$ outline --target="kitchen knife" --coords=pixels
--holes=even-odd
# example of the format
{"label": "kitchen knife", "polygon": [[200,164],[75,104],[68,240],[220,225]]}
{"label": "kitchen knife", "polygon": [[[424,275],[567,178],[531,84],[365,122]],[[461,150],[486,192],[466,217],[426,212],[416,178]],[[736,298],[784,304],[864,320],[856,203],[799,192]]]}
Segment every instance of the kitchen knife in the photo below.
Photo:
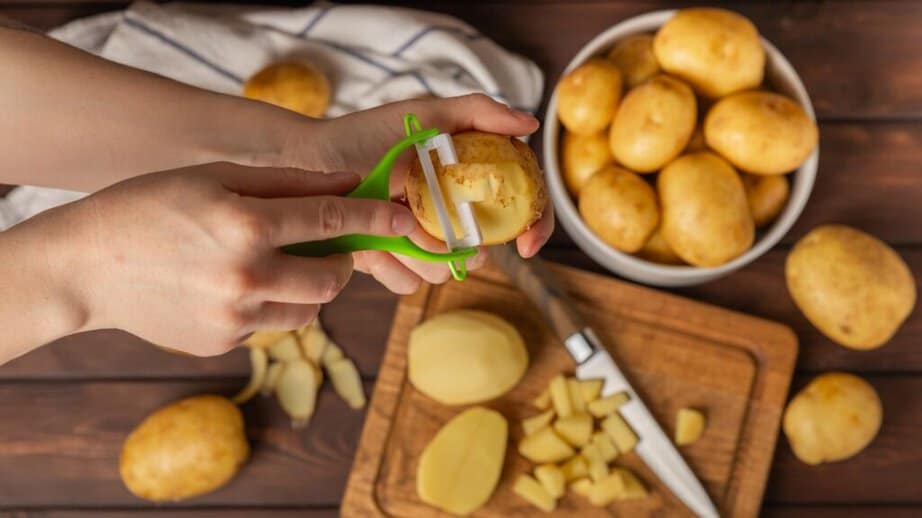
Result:
{"label": "kitchen knife", "polygon": [[624,391],[629,395],[629,400],[617,410],[639,437],[634,450],[676,497],[698,516],[709,518],[720,515],[701,484],[629,383],[624,375],[595,334],[583,321],[566,291],[538,257],[524,261],[510,245],[490,247],[491,259],[542,312],[576,363],[576,378],[581,379],[604,379],[602,395],[606,396]]}

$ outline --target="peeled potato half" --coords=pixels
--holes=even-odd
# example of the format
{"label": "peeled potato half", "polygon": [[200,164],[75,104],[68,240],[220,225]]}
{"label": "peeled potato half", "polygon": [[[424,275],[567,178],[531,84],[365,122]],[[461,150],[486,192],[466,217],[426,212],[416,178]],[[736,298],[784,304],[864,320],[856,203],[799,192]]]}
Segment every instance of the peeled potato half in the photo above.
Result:
{"label": "peeled potato half", "polygon": [[[452,201],[472,203],[473,211],[482,234],[484,245],[501,244],[515,239],[539,219],[548,202],[543,175],[533,151],[526,144],[512,137],[474,131],[452,135],[459,163],[443,167],[433,153],[433,160],[442,191],[456,235],[462,235],[462,230]],[[411,165],[406,185],[406,195],[409,206],[425,231],[441,240],[446,239],[435,212],[435,207],[420,164],[417,158]]]}

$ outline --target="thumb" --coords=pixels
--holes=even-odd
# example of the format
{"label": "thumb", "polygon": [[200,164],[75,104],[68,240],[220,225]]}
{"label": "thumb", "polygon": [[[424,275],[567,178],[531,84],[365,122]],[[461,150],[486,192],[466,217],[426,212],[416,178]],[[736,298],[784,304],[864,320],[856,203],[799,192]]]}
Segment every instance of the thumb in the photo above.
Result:
{"label": "thumb", "polygon": [[360,177],[354,173],[346,172],[324,173],[291,168],[250,167],[233,164],[216,164],[215,174],[224,187],[231,191],[244,196],[262,198],[276,198],[324,195],[342,195],[353,189],[360,182]]}

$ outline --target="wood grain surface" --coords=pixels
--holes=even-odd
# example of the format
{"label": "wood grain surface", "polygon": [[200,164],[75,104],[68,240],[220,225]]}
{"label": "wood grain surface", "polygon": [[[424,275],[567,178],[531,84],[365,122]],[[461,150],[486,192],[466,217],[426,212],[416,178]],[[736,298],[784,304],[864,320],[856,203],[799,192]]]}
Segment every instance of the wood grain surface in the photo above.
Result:
{"label": "wood grain surface", "polygon": [[[710,284],[673,291],[681,295],[782,322],[793,328],[801,344],[795,388],[825,370],[845,370],[861,374],[881,393],[886,421],[879,437],[863,452],[849,461],[811,468],[794,459],[782,435],[773,464],[763,506],[764,516],[817,518],[870,516],[905,517],[922,515],[922,448],[917,437],[922,436],[922,321],[918,307],[889,345],[865,354],[836,346],[814,329],[793,306],[783,282],[783,260],[792,242],[815,225],[827,222],[847,223],[870,232],[893,244],[910,265],[917,282],[922,278],[922,102],[922,2],[895,1],[709,2],[734,7],[753,19],[763,34],[787,56],[804,80],[820,118],[821,158],[816,187],[804,214],[782,245],[741,271]],[[32,517],[135,516],[329,516],[336,514],[364,418],[326,394],[312,428],[293,436],[274,403],[257,399],[246,408],[259,461],[224,491],[180,505],[157,507],[129,496],[117,480],[117,456],[121,439],[145,412],[183,395],[213,390],[229,392],[246,381],[246,356],[237,352],[222,358],[196,359],[165,353],[123,333],[103,332],[68,338],[0,368],[0,516]],[[551,86],[572,55],[596,33],[629,15],[691,3],[647,0],[502,0],[491,2],[410,0],[399,4],[434,9],[461,17],[504,46],[537,61]],[[378,371],[397,299],[370,280],[358,274],[344,295],[324,311],[324,319],[336,339],[347,349],[370,384]],[[103,0],[8,0],[0,5],[0,13],[45,30],[79,17],[124,7],[126,2]],[[543,257],[603,273],[559,231]],[[301,5],[299,0],[283,0],[274,3]]]}

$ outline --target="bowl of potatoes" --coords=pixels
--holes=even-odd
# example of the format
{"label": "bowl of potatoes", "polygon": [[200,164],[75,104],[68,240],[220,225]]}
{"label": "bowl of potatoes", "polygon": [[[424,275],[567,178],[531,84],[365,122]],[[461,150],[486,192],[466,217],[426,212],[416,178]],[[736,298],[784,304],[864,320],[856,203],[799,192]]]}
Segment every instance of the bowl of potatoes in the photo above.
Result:
{"label": "bowl of potatoes", "polygon": [[584,252],[613,272],[636,281],[659,286],[686,286],[710,281],[748,264],[776,244],[800,216],[812,189],[818,165],[818,133],[813,107],[800,78],[786,58],[744,16],[720,8],[696,8],[652,12],[622,21],[591,40],[570,62],[550,99],[545,116],[543,148],[547,185],[562,226]]}

